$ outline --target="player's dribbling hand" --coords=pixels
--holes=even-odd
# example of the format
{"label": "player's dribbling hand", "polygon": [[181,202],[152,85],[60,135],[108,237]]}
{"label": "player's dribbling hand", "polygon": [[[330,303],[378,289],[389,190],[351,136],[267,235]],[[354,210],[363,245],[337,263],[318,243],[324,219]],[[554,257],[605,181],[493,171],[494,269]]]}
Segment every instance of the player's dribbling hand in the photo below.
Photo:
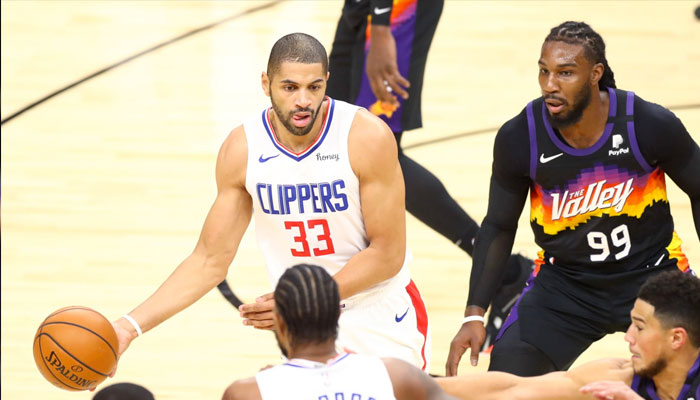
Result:
{"label": "player's dribbling hand", "polygon": [[592,394],[596,399],[603,400],[640,400],[644,399],[636,393],[627,385],[621,381],[598,381],[586,385],[580,388],[579,391],[584,394]]}
{"label": "player's dribbling hand", "polygon": [[453,339],[451,343],[446,365],[446,376],[456,376],[458,371],[459,362],[467,349],[470,348],[470,359],[472,367],[478,364],[479,353],[485,339],[486,335],[484,324],[479,321],[465,322]]}
{"label": "player's dribbling hand", "polygon": [[[112,322],[112,325],[116,334],[118,342],[117,363],[114,367],[114,369],[110,372],[109,377],[111,378],[115,376],[118,364],[118,360],[123,352],[129,347],[131,341],[136,337],[129,328],[133,327],[127,322],[128,327],[122,326],[120,321],[123,321],[123,317],[117,320]],[[97,388],[95,387],[89,390],[93,391]]]}
{"label": "player's dribbling hand", "polygon": [[268,293],[257,298],[255,303],[242,304],[239,308],[240,315],[243,319],[243,325],[252,326],[257,329],[273,330],[274,326],[273,311],[275,306],[274,297],[274,293]]}

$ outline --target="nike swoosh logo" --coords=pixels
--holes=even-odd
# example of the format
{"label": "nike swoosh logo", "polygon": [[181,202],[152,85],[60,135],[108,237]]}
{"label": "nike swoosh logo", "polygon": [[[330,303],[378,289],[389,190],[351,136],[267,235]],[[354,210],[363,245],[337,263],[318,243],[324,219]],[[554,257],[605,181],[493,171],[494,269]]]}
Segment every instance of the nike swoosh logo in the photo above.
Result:
{"label": "nike swoosh logo", "polygon": [[409,310],[409,308],[407,308],[407,309],[402,316],[395,315],[395,320],[397,323],[402,321],[405,317],[407,314]]}
{"label": "nike swoosh logo", "polygon": [[279,156],[279,154],[272,156],[264,158],[262,154],[261,155],[258,162],[263,163],[269,160],[278,156]]}
{"label": "nike swoosh logo", "polygon": [[375,7],[374,10],[374,14],[376,15],[380,15],[385,13],[391,11],[392,7],[381,8]]}
{"label": "nike swoosh logo", "polygon": [[543,152],[540,157],[540,162],[543,163],[543,164],[555,159],[563,155],[563,153],[560,153],[552,156],[546,157],[545,156]]}

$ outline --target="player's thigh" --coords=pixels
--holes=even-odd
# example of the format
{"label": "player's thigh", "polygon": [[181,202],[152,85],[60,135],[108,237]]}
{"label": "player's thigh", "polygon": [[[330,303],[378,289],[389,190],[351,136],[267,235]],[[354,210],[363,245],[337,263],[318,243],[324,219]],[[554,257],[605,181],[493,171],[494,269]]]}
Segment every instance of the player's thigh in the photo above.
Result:
{"label": "player's thigh", "polygon": [[339,335],[338,342],[341,347],[354,352],[384,357],[394,357],[402,359],[420,367],[425,363],[430,351],[429,342],[429,331],[424,306],[415,307],[410,295],[404,290],[395,290],[380,297],[376,297],[369,301],[356,305],[342,312],[339,322]]}

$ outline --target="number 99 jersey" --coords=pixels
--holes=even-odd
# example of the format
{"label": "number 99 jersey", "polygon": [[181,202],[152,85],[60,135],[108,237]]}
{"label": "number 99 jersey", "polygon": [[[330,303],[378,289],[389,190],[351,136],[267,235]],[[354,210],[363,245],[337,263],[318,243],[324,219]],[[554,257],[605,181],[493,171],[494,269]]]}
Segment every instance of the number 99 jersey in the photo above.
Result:
{"label": "number 99 jersey", "polygon": [[603,134],[595,144],[585,149],[576,149],[568,145],[553,129],[547,118],[547,110],[542,98],[529,103],[526,108],[530,145],[530,219],[536,242],[545,252],[541,254],[545,262],[575,269],[589,269],[599,266],[606,272],[616,272],[675,263],[682,270],[688,269],[688,261],[680,249],[680,241],[676,235],[667,198],[664,172],[658,167],[651,167],[641,154],[635,132],[634,93],[608,88],[610,108],[608,118]]}

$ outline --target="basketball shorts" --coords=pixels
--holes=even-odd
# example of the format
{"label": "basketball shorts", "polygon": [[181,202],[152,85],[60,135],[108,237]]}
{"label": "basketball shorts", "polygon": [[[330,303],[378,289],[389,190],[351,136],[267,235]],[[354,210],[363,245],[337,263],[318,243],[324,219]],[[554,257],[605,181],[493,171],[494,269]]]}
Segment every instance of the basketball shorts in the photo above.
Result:
{"label": "basketball shorts", "polygon": [[422,127],[421,104],[421,96],[423,80],[428,53],[443,7],[443,0],[399,0],[394,2],[390,25],[396,44],[398,70],[411,84],[407,101],[399,97],[400,107],[392,112],[385,112],[378,103],[371,89],[365,70],[370,40],[366,14],[358,13],[346,6],[338,23],[329,61],[330,77],[327,88],[327,93],[330,97],[352,103],[372,111],[385,121],[394,132],[401,132]]}
{"label": "basketball shorts", "polygon": [[338,350],[381,357],[391,357],[404,360],[426,371],[429,369],[431,352],[430,333],[426,308],[414,283],[411,281],[407,286],[393,285],[364,297],[356,303],[344,303],[341,307],[337,345]]}
{"label": "basketball shorts", "polygon": [[[519,323],[521,340],[534,346],[548,356],[558,369],[565,370],[593,343],[607,334],[626,331],[630,323],[630,313],[640,288],[648,278],[663,271],[680,270],[674,258],[667,258],[665,262],[648,268],[644,267],[616,273],[609,273],[573,271],[546,262],[542,264],[536,276],[530,280],[523,293],[507,318],[493,346],[499,346],[498,340],[517,319]],[[686,269],[689,274],[693,271]]]}

